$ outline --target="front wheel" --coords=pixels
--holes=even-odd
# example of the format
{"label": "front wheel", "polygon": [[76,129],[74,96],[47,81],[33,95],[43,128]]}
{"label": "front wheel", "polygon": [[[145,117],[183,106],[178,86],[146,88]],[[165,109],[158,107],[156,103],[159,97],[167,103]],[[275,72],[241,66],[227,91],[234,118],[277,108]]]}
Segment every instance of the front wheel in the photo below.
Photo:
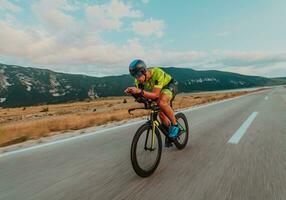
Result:
{"label": "front wheel", "polygon": [[180,128],[179,135],[174,142],[175,146],[179,149],[184,149],[188,142],[189,132],[188,120],[187,120],[186,116],[182,113],[178,113],[174,116],[176,117],[179,128]]}
{"label": "front wheel", "polygon": [[141,126],[137,131],[134,136],[131,147],[131,160],[133,168],[137,175],[141,177],[147,177],[151,175],[156,169],[157,168],[160,161],[162,150],[162,143],[161,136],[157,128],[155,128],[155,132],[156,133],[152,134],[152,127],[151,125],[146,123]]}

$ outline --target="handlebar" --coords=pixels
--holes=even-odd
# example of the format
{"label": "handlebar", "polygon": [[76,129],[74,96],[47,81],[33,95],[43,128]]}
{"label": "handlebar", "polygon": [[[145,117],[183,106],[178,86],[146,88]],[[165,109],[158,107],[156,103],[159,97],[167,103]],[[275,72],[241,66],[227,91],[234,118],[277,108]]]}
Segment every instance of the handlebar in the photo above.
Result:
{"label": "handlebar", "polygon": [[138,109],[153,109],[160,108],[157,105],[156,100],[151,100],[144,97],[140,94],[131,94],[135,99],[135,101],[139,103],[143,103],[144,104],[144,108],[140,107],[141,108],[134,108],[128,109],[128,113],[132,115],[132,113],[131,112]]}

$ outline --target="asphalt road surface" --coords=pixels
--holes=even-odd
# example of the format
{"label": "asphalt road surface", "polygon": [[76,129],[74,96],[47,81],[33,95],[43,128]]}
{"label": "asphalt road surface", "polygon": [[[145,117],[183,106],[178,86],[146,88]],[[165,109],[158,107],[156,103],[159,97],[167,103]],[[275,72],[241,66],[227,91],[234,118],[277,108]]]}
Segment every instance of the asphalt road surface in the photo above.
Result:
{"label": "asphalt road surface", "polygon": [[286,200],[286,87],[277,87],[270,90],[259,92],[208,106],[184,111],[189,121],[191,133],[189,143],[184,150],[180,151],[175,148],[163,148],[162,158],[158,168],[152,176],[144,179],[137,176],[133,170],[130,160],[130,148],[133,135],[141,123],[135,123],[111,129],[105,132],[86,136],[50,145],[11,154],[0,155],[0,200],[25,200],[29,199],[42,200],[55,200],[62,199],[71,200],[78,199],[82,200],[105,199],[154,199],[159,200],[163,199],[226,200],[234,199],[243,200],[264,200]]}

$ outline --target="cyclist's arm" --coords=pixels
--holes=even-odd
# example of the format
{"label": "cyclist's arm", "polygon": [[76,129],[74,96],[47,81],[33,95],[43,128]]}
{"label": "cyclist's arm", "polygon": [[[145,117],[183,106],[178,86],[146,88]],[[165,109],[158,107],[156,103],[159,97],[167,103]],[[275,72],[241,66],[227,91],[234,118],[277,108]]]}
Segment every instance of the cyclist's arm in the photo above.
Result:
{"label": "cyclist's arm", "polygon": [[143,97],[150,99],[155,99],[159,98],[160,94],[161,88],[155,88],[151,91],[153,92],[149,92],[144,90],[143,94],[142,92]]}
{"label": "cyclist's arm", "polygon": [[149,92],[145,91],[143,92],[143,96],[149,99],[155,99],[159,98],[161,89],[163,88],[164,80],[164,72],[161,70],[156,71],[153,75],[154,77],[155,75],[156,82],[152,91],[153,92]]}

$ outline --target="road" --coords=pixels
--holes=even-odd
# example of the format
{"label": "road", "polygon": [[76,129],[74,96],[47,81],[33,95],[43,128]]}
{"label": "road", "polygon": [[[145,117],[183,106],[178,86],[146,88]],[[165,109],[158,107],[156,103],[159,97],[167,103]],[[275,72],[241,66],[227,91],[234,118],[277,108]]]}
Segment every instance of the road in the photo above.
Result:
{"label": "road", "polygon": [[[92,199],[160,199],[231,200],[263,200],[286,199],[286,87],[277,87],[270,90],[263,91],[219,103],[184,111],[189,120],[191,133],[189,142],[186,148],[180,151],[175,148],[164,148],[161,161],[156,171],[151,177],[143,179],[137,176],[133,171],[130,160],[130,148],[133,135],[140,124],[133,124],[111,129],[105,133],[89,135],[64,142],[12,154],[0,155],[0,200],[7,200],[38,200],[79,199],[83,200]],[[230,140],[235,137],[234,142]]]}

